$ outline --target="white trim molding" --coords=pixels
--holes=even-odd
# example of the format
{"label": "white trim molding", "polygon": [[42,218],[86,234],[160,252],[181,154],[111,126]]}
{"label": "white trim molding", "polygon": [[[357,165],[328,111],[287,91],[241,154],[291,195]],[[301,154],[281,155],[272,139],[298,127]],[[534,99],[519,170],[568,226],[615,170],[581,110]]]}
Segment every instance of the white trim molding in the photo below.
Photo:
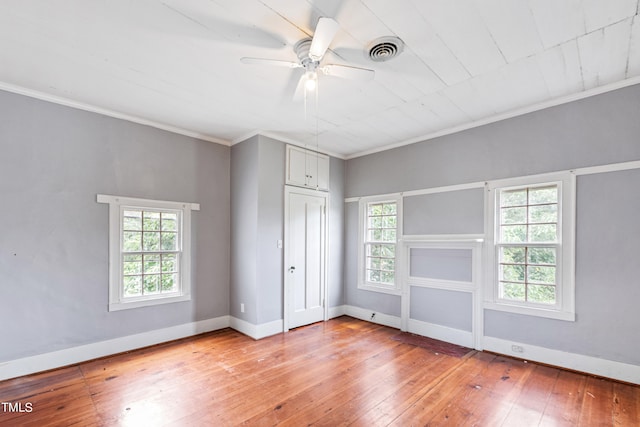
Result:
{"label": "white trim molding", "polygon": [[328,319],[331,319],[336,318],[342,316],[346,314],[346,309],[344,305],[339,305],[341,306],[329,307],[328,310]]}
{"label": "white trim molding", "polygon": [[541,347],[502,339],[493,337],[485,336],[483,342],[485,350],[525,360],[542,363],[571,370],[640,385],[640,366],[589,356]]}
{"label": "white trim molding", "polygon": [[277,320],[262,324],[257,325],[235,317],[230,316],[230,322],[229,326],[233,329],[256,340],[281,333],[283,332],[283,326],[284,324],[282,319]]}
{"label": "white trim molding", "polygon": [[474,349],[474,336],[473,332],[431,323],[417,320],[415,319],[409,319],[407,332],[458,345]]}
{"label": "white trim molding", "polygon": [[174,326],[83,345],[8,361],[0,363],[0,381],[80,363],[95,359],[188,337],[229,327],[229,315]]}
{"label": "white trim molding", "polygon": [[345,305],[345,315],[373,323],[379,324],[400,330],[400,317],[398,316],[390,315],[378,312],[373,310],[349,305]]}

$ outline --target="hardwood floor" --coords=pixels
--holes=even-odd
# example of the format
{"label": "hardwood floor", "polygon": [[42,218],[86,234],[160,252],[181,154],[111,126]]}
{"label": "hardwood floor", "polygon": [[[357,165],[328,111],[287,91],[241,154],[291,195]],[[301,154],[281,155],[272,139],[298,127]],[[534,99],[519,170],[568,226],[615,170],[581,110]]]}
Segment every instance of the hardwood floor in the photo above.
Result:
{"label": "hardwood floor", "polygon": [[[569,372],[488,353],[474,351],[461,358],[436,353],[391,339],[397,330],[345,317],[312,325],[258,341],[228,329],[40,374],[0,382],[0,425],[21,426],[75,425],[84,426],[139,426],[312,425],[399,426],[422,425],[481,426],[640,426],[640,387]],[[11,412],[8,403],[25,411],[30,407],[32,412]]]}

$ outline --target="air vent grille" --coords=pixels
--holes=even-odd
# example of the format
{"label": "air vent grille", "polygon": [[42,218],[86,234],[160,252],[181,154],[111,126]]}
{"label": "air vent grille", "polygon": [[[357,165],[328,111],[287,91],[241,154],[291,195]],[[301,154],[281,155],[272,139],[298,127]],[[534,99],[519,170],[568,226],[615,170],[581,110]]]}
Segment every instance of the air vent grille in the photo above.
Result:
{"label": "air vent grille", "polygon": [[381,62],[389,61],[401,53],[404,47],[404,44],[400,38],[391,36],[392,37],[382,37],[375,40],[368,45],[368,56],[372,61]]}

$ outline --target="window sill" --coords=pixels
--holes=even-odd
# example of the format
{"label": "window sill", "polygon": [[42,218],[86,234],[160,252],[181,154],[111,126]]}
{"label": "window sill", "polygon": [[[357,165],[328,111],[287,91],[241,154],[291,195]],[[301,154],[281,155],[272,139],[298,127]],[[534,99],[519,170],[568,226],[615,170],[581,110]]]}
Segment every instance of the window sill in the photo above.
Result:
{"label": "window sill", "polygon": [[484,302],[484,309],[506,312],[525,315],[574,322],[575,320],[575,312],[530,307],[526,307],[502,303],[488,302]]}
{"label": "window sill", "polygon": [[394,295],[401,295],[401,290],[397,288],[386,287],[373,285],[366,283],[361,283],[358,285],[358,289],[361,290]]}
{"label": "window sill", "polygon": [[139,300],[135,300],[124,302],[114,302],[109,304],[109,311],[117,311],[136,308],[159,305],[168,304],[177,302],[190,301],[190,295],[175,295],[177,296],[152,298]]}

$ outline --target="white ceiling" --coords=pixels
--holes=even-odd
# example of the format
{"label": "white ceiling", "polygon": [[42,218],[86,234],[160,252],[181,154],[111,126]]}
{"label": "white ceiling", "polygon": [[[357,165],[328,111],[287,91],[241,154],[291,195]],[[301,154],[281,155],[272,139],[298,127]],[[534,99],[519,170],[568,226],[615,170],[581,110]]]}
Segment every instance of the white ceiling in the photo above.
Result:
{"label": "white ceiling", "polygon": [[[8,0],[0,2],[0,88],[91,109],[230,145],[258,133],[309,146],[347,158],[471,126],[600,90],[637,82],[640,71],[640,33],[639,0],[225,0]],[[304,102],[291,99],[301,70],[240,64],[241,56],[297,61],[292,45],[311,34],[320,16],[333,17],[341,26],[323,62],[375,69],[373,81],[359,82],[321,75],[316,117],[315,101],[309,100],[306,116]],[[364,48],[375,38],[398,35],[406,44],[403,54],[391,61],[379,63],[367,59]]]}

